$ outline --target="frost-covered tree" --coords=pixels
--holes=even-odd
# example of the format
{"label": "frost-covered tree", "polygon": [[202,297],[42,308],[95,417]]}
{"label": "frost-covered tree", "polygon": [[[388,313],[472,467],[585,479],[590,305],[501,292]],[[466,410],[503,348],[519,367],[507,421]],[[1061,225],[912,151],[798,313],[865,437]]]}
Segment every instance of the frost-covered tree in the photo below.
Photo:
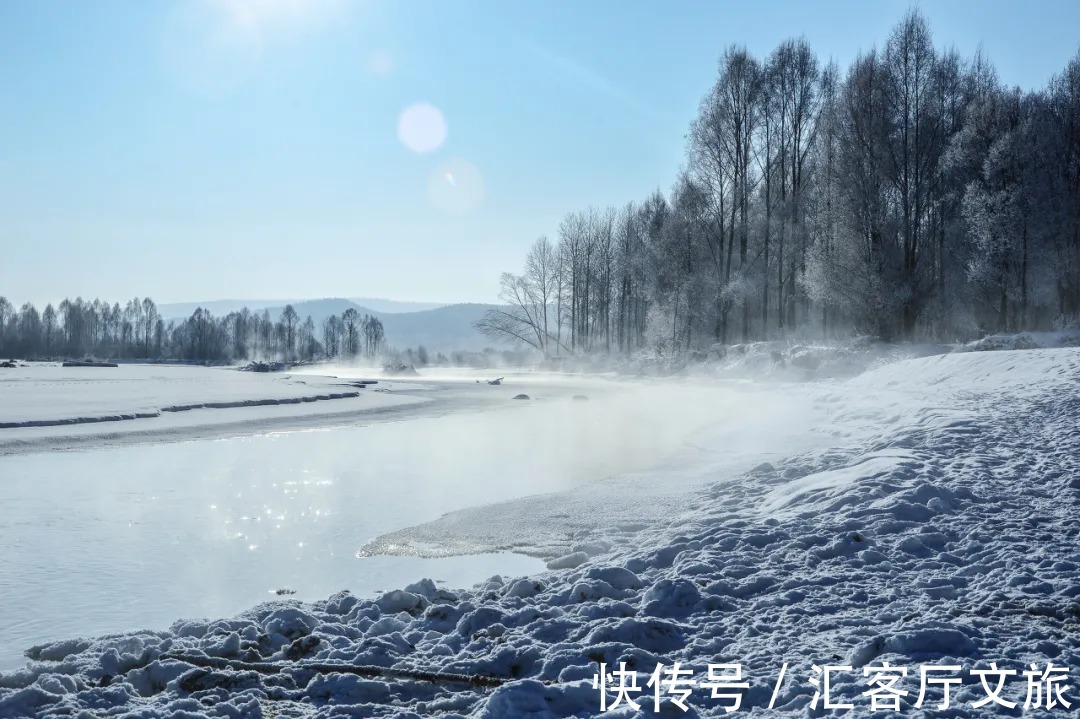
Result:
{"label": "frost-covered tree", "polygon": [[354,357],[360,353],[360,317],[358,312],[354,308],[350,307],[345,310],[341,316],[341,323],[343,350],[344,354],[349,357]]}
{"label": "frost-covered tree", "polygon": [[785,41],[762,59],[735,45],[722,53],[715,81],[706,93],[687,135],[686,163],[667,198],[660,194],[619,211],[590,209],[568,213],[560,225],[557,252],[563,272],[556,301],[557,329],[573,352],[634,351],[647,339],[686,351],[717,341],[765,339],[778,335],[865,332],[887,339],[953,339],[990,331],[1047,328],[1080,321],[1080,55],[1043,90],[1003,89],[988,58],[980,52],[970,59],[935,47],[927,20],[911,11],[894,27],[884,47],[859,55],[848,68],[821,67],[816,53],[802,37]]}
{"label": "frost-covered tree", "polygon": [[546,355],[561,349],[561,309],[563,266],[560,254],[546,236],[535,241],[528,253],[523,274],[504,273],[500,279],[500,297],[505,305],[488,311],[476,326],[484,334],[498,341],[506,341],[526,344]]}
{"label": "frost-covered tree", "polygon": [[279,322],[282,328],[282,336],[284,344],[284,354],[286,359],[290,359],[295,355],[296,345],[296,331],[299,318],[295,309],[291,304],[287,304],[282,310]]}

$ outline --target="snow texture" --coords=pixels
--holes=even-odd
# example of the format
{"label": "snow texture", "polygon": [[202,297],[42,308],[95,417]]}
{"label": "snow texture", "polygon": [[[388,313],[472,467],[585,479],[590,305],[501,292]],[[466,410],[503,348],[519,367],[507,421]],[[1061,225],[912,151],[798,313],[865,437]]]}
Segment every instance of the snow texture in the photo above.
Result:
{"label": "snow texture", "polygon": [[[59,368],[47,364],[33,363],[0,375],[0,390],[5,400],[0,407],[0,429],[27,428],[157,418],[162,414],[200,410],[308,404],[361,397],[361,391],[335,378],[237,372],[231,368],[214,368],[137,364],[103,368]],[[379,401],[378,395],[366,401]]]}
{"label": "snow texture", "polygon": [[[285,601],[259,606],[233,619],[177,623],[169,631],[75,640],[32,648],[26,668],[0,675],[0,717],[531,717],[593,716],[600,713],[600,693],[591,683],[599,662],[643,671],[642,684],[658,662],[681,661],[703,680],[708,663],[742,663],[749,683],[743,710],[766,711],[782,662],[791,664],[768,716],[819,716],[828,712],[812,708],[811,664],[850,664],[856,671],[833,676],[832,700],[850,702],[870,714],[862,667],[887,661],[916,673],[922,663],[959,664],[968,678],[953,690],[952,717],[994,717],[994,708],[973,708],[986,693],[966,672],[992,664],[1022,671],[1031,662],[1080,669],[1080,428],[1080,349],[947,354],[890,364],[846,382],[815,385],[813,398],[828,416],[831,442],[728,476],[717,475],[670,521],[639,528],[607,527],[607,536],[553,560],[558,569],[531,578],[493,578],[471,589],[449,592],[426,580],[370,599],[342,593],[312,604]],[[723,704],[698,688],[685,715],[668,700],[660,714],[675,716],[725,716]],[[930,706],[912,708],[919,687],[908,675],[900,716],[943,716]],[[1073,689],[1073,708],[1039,712],[1048,716],[1074,716],[1080,693]],[[1024,702],[1023,682],[1006,687],[1007,698]],[[643,691],[641,715],[651,715],[651,696]],[[609,716],[636,716],[620,707]]]}

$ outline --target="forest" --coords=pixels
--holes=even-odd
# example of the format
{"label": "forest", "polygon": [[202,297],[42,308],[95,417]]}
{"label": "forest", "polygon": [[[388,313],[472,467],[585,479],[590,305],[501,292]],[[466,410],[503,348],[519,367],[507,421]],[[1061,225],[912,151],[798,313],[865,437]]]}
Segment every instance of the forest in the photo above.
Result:
{"label": "forest", "polygon": [[87,357],[129,359],[180,359],[196,361],[216,361],[250,359],[282,359],[289,361],[341,358],[377,357],[384,351],[385,337],[381,320],[350,308],[338,315],[329,315],[318,327],[309,315],[302,322],[292,305],[286,305],[275,320],[267,310],[253,312],[245,308],[218,318],[202,307],[181,322],[163,320],[152,298],[134,298],[125,304],[65,299],[55,308],[51,303],[40,312],[29,302],[16,310],[5,297],[0,296],[0,357],[52,358],[63,357]]}
{"label": "forest", "polygon": [[991,333],[1074,327],[1080,322],[1080,52],[1043,88],[1028,90],[1003,86],[983,53],[964,59],[954,50],[936,48],[926,18],[913,10],[892,30],[884,46],[861,53],[845,70],[824,62],[804,38],[789,39],[761,58],[736,45],[722,53],[717,77],[686,134],[685,162],[672,188],[619,207],[585,209],[566,213],[554,242],[544,236],[530,248],[522,274],[504,273],[499,281],[505,308],[490,311],[478,327],[491,337],[531,346],[546,354],[656,350],[679,352],[723,344],[798,337],[836,339],[859,334],[887,341],[957,341]]}

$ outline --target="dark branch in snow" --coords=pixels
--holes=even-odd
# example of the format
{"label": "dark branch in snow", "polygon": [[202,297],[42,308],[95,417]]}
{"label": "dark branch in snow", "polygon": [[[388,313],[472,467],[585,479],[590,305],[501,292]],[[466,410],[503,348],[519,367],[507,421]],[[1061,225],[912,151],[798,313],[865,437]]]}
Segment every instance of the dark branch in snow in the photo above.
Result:
{"label": "dark branch in snow", "polygon": [[171,654],[163,654],[159,659],[180,661],[200,668],[242,671],[252,671],[262,674],[277,674],[287,671],[308,671],[319,674],[330,674],[334,673],[349,674],[370,678],[410,680],[444,684],[462,684],[477,687],[497,687],[513,680],[480,675],[470,675],[407,669],[398,669],[375,666],[363,666],[340,663],[296,662],[251,662],[206,656]]}

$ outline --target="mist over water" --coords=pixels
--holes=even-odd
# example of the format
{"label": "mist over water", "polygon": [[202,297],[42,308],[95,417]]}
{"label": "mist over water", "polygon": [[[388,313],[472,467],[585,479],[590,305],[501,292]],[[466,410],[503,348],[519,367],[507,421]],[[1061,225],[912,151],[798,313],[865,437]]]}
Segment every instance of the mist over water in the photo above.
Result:
{"label": "mist over water", "polygon": [[[222,439],[0,457],[6,504],[0,518],[0,544],[8,548],[0,573],[0,601],[9,619],[0,626],[0,666],[18,665],[23,650],[42,641],[145,628],[163,629],[179,618],[228,616],[272,598],[276,589],[294,589],[298,599],[315,600],[346,588],[361,595],[397,588],[426,576],[456,586],[468,585],[494,574],[519,575],[542,570],[540,560],[509,554],[427,559],[415,557],[358,557],[357,551],[375,536],[436,519],[450,511],[537,494],[558,492],[618,474],[656,466],[684,447],[688,437],[716,422],[731,421],[740,392],[728,385],[667,382],[652,385],[529,375],[497,388],[477,383],[475,374],[449,372],[416,386],[417,394],[440,389],[451,397],[444,413],[370,425],[286,432]],[[468,395],[496,400],[481,411],[472,406],[453,411]],[[518,392],[529,392],[529,402],[510,399]]]}

